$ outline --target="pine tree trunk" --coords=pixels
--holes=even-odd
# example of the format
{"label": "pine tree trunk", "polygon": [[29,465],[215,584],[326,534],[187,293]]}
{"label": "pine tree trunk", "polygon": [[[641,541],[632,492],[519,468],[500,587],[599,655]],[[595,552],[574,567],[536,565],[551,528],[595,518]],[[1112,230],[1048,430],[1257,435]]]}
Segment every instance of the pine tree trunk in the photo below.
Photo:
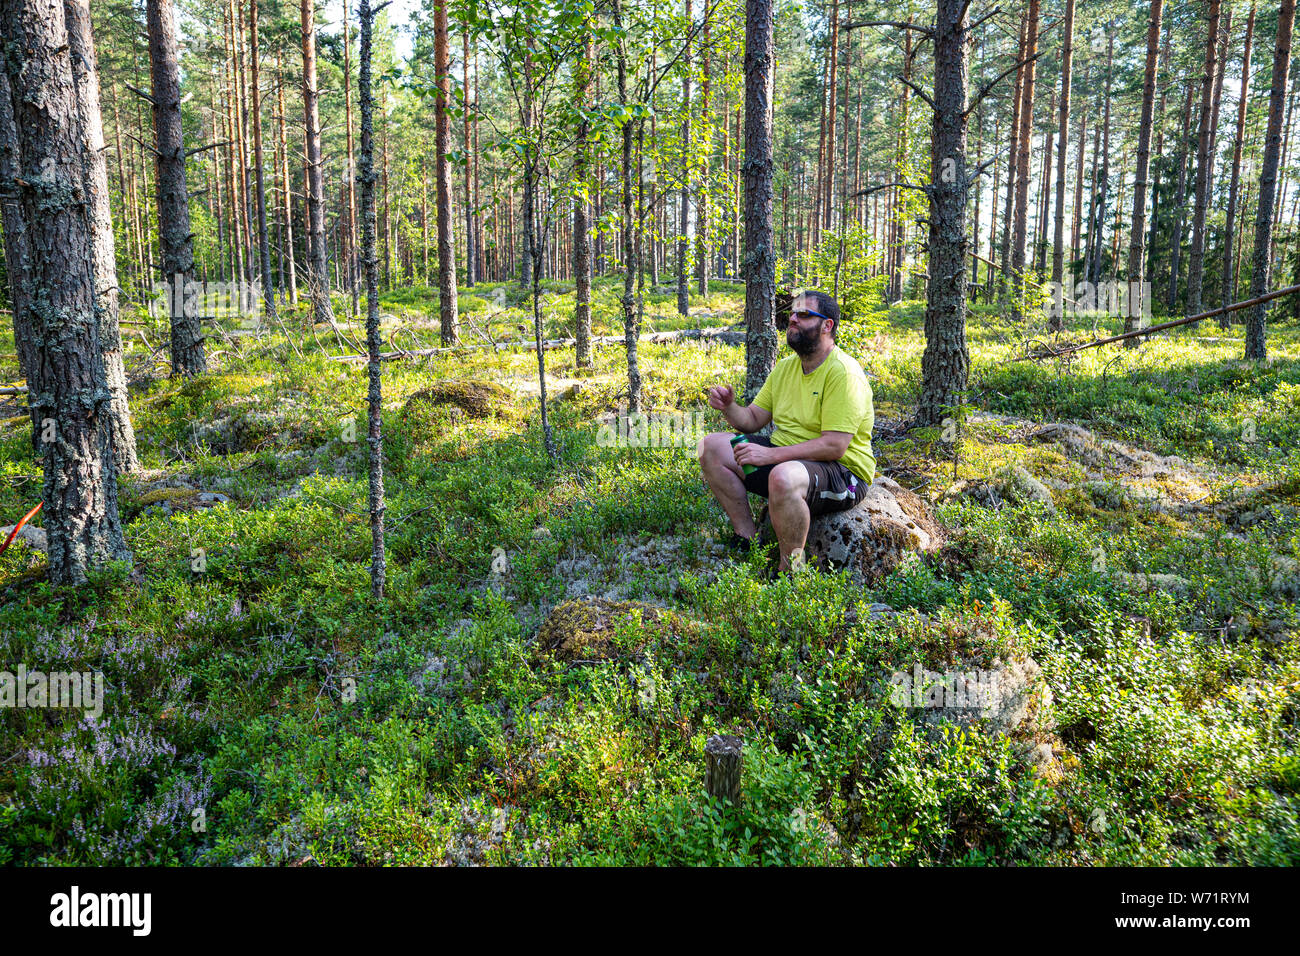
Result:
{"label": "pine tree trunk", "polygon": [[696,246],[696,269],[697,291],[700,296],[707,296],[709,287],[710,255],[710,156],[714,143],[711,123],[710,32],[710,10],[706,4],[704,11],[701,101],[700,113],[703,132],[701,145],[700,174],[696,201],[697,219]]}
{"label": "pine tree trunk", "polygon": [[1197,156],[1197,169],[1192,228],[1192,240],[1188,258],[1187,315],[1198,314],[1201,310],[1202,278],[1204,254],[1206,215],[1212,178],[1210,142],[1212,134],[1214,88],[1218,65],[1220,0],[1208,0],[1208,23],[1206,37]]}
{"label": "pine tree trunk", "polygon": [[[1036,252],[1036,268],[1040,278],[1046,269],[1047,239],[1052,180],[1052,164],[1054,140],[1049,129],[1044,138],[1044,152],[1039,191],[1041,200],[1040,215],[1034,239],[1034,248]],[[1053,87],[1049,103],[1048,118],[1055,116],[1056,92]]]}
{"label": "pine tree trunk", "polygon": [[[1127,280],[1130,284],[1144,281],[1145,202],[1149,168],[1150,142],[1153,121],[1163,0],[1151,0],[1150,17],[1147,36],[1147,53],[1145,67],[1141,115],[1138,134],[1131,234],[1127,268]],[[1138,317],[1126,314],[1132,310],[1126,310],[1125,330],[1130,331],[1137,327]]]}
{"label": "pine tree trunk", "polygon": [[456,263],[452,225],[451,192],[451,169],[448,157],[449,142],[450,64],[446,0],[434,0],[435,49],[435,69],[438,80],[438,91],[435,109],[435,133],[436,145],[439,288],[441,342],[445,346],[459,343]]}
{"label": "pine tree trunk", "polygon": [[277,71],[279,75],[278,104],[278,113],[277,118],[279,130],[281,161],[280,173],[283,185],[283,214],[285,225],[287,262],[286,271],[290,307],[296,309],[298,303],[297,272],[291,198],[292,192],[292,184],[289,171],[283,77],[280,56],[277,51]]}
{"label": "pine tree trunk", "polygon": [[361,117],[359,176],[362,229],[362,244],[367,302],[368,388],[368,435],[369,507],[372,537],[371,570],[372,596],[376,601],[383,600],[386,577],[385,544],[385,500],[383,474],[382,413],[382,364],[379,357],[382,346],[379,311],[378,268],[376,253],[376,216],[373,121],[374,105],[371,62],[373,18],[369,0],[359,0],[360,42],[359,94]]}
{"label": "pine tree trunk", "polygon": [[[1089,281],[1098,286],[1102,280],[1103,254],[1103,239],[1107,205],[1110,169],[1110,121],[1112,93],[1114,36],[1112,31],[1107,30],[1107,66],[1104,99],[1101,154],[1101,164],[1095,190],[1094,222],[1089,238],[1092,257],[1087,273]],[[1137,344],[1136,339],[1128,339],[1126,343]]]}
{"label": "pine tree trunk", "polygon": [[[969,184],[966,161],[967,131],[967,6],[964,0],[937,0],[934,30],[935,72],[929,222],[929,274],[925,323],[926,346],[922,359],[922,382],[916,424],[923,427],[938,426],[962,404],[970,368],[965,333],[966,259],[970,251],[965,221]],[[1038,0],[1032,0],[1030,36],[1036,28]],[[951,163],[952,175],[942,175],[945,164]]]}
{"label": "pine tree trunk", "polygon": [[775,324],[775,261],[772,211],[773,189],[772,97],[774,90],[775,57],[773,0],[746,0],[745,39],[745,157],[742,167],[744,179],[745,250],[744,254],[746,345],[746,364],[745,403],[751,402],[774,367],[778,345]]}
{"label": "pine tree trunk", "polygon": [[[20,163],[18,137],[7,73],[0,67],[0,224],[3,228],[5,254],[16,351],[21,375],[27,384],[29,397],[43,394],[42,368],[30,310],[31,276],[26,224],[21,199],[14,185],[19,176]],[[41,418],[35,401],[29,398],[29,411],[32,421],[32,448],[39,456],[41,445]]]}
{"label": "pine tree trunk", "polygon": [[[621,179],[621,243],[624,271],[624,284],[621,304],[623,313],[628,382],[628,409],[630,413],[639,412],[641,407],[641,379],[638,350],[639,331],[635,307],[634,286],[637,271],[633,244],[634,212],[632,196],[633,158],[633,130],[631,122],[623,122],[621,132],[621,156],[624,173]],[[628,101],[628,66],[626,40],[620,37],[617,52],[617,79],[619,102],[625,106]],[[622,0],[614,0],[613,13],[615,29],[621,31],[623,27]]]}
{"label": "pine tree trunk", "polygon": [[1174,220],[1171,240],[1170,261],[1171,272],[1167,303],[1168,311],[1173,314],[1177,307],[1182,237],[1184,225],[1186,186],[1186,151],[1189,140],[1193,91],[1193,84],[1188,82],[1183,114],[1182,130],[1176,155],[1177,173],[1177,181],[1174,200]]}
{"label": "pine tree trunk", "polygon": [[[1240,186],[1241,161],[1250,83],[1251,54],[1255,21],[1255,5],[1252,1],[1248,19],[1242,59],[1242,85],[1238,105],[1233,151],[1231,178],[1225,224],[1224,259],[1221,304],[1224,308],[1233,302],[1235,294],[1234,233]],[[1229,329],[1231,316],[1225,314],[1220,320],[1220,328]]]}
{"label": "pine tree trunk", "polygon": [[359,310],[360,263],[357,251],[358,234],[357,223],[356,175],[353,144],[353,119],[351,85],[351,66],[349,21],[350,15],[345,2],[343,12],[344,44],[344,89],[347,160],[346,182],[347,186],[347,212],[346,247],[348,251],[345,262],[345,269],[350,297],[351,316],[355,316]]}
{"label": "pine tree trunk", "polygon": [[[1260,176],[1250,294],[1251,298],[1260,297],[1268,291],[1270,280],[1272,230],[1274,221],[1274,204],[1281,148],[1283,111],[1286,99],[1292,36],[1295,14],[1295,0],[1281,0],[1271,82],[1267,132]],[[1266,358],[1266,320],[1268,304],[1260,304],[1251,309],[1247,318],[1245,353],[1247,359],[1262,360]]]}
{"label": "pine tree trunk", "polygon": [[685,42],[682,59],[684,69],[682,83],[683,111],[682,130],[682,158],[679,229],[677,236],[677,312],[685,317],[689,312],[688,262],[690,237],[688,228],[690,200],[692,189],[691,165],[693,154],[691,139],[691,49],[689,34],[692,28],[692,0],[685,0],[685,14],[688,36]]}
{"label": "pine tree trunk", "polygon": [[309,244],[307,276],[315,323],[335,324],[329,292],[328,257],[325,234],[324,190],[316,63],[316,39],[314,15],[314,0],[301,0],[304,117],[306,148],[305,183],[307,200]]}
{"label": "pine tree trunk", "polygon": [[87,133],[83,131],[62,0],[3,0],[0,4],[0,31],[10,47],[0,61],[7,72],[17,149],[16,162],[21,182],[4,183],[5,192],[18,192],[26,244],[28,277],[27,317],[40,369],[40,392],[29,392],[29,402],[37,409],[48,440],[44,442],[43,520],[48,539],[49,578],[54,586],[84,583],[89,572],[112,560],[130,560],[119,520],[110,406],[113,400],[105,375],[97,317],[94,254],[83,159]]}
{"label": "pine tree trunk", "polygon": [[85,135],[86,193],[88,221],[90,225],[98,325],[107,387],[112,397],[107,411],[118,473],[132,473],[139,467],[128,402],[119,320],[119,291],[116,262],[114,229],[110,204],[97,62],[92,33],[89,0],[64,0],[65,23],[70,46],[70,56],[78,100],[80,127]]}
{"label": "pine tree trunk", "polygon": [[1015,208],[1011,267],[1013,281],[1017,283],[1014,314],[1019,319],[1025,265],[1028,218],[1028,194],[1032,145],[1036,66],[1037,40],[1040,6],[1039,0],[1030,0],[1027,16],[1025,60],[1019,115]]}
{"label": "pine tree trunk", "polygon": [[999,288],[1005,293],[1007,280],[1011,273],[1013,236],[1012,228],[1015,217],[1015,201],[1017,194],[1017,181],[1019,165],[1019,150],[1024,147],[1020,139],[1021,124],[1020,115],[1022,110],[1026,52],[1028,43],[1028,19],[1027,14],[1021,18],[1019,41],[1016,57],[1021,66],[1017,69],[1012,98],[1012,116],[1009,132],[1008,158],[1005,207],[1003,213],[1003,232],[1002,236],[999,277]]}
{"label": "pine tree trunk", "polygon": [[251,48],[250,62],[251,72],[251,85],[250,104],[253,120],[254,155],[259,248],[265,307],[270,321],[275,322],[278,318],[271,267],[263,155],[263,142],[261,120],[261,105],[258,12],[258,0],[251,0],[249,7]]}
{"label": "pine tree trunk", "polygon": [[[1066,0],[1065,17],[1063,33],[1061,97],[1059,109],[1057,156],[1056,208],[1053,243],[1053,261],[1051,279],[1053,283],[1061,284],[1065,283],[1064,268],[1064,207],[1066,183],[1066,157],[1071,100],[1071,81],[1075,0]],[[1052,326],[1057,330],[1064,327],[1060,316],[1053,316]]]}
{"label": "pine tree trunk", "polygon": [[575,363],[578,368],[591,368],[594,364],[591,353],[591,306],[590,302],[591,262],[586,191],[589,186],[591,146],[589,140],[590,124],[585,115],[591,108],[592,84],[594,57],[594,37],[591,28],[587,25],[583,53],[575,68],[575,94],[576,106],[584,115],[579,121],[575,147],[575,165],[574,176],[581,188],[574,201],[573,218],[573,265],[575,280]]}
{"label": "pine tree trunk", "polygon": [[180,84],[173,0],[147,0],[154,122],[156,137],[156,181],[163,274],[173,293],[169,297],[171,326],[170,343],[172,374],[189,377],[206,372],[206,362],[200,316],[184,308],[184,287],[193,277],[194,266],[185,172],[185,157],[180,104]]}
{"label": "pine tree trunk", "polygon": [[463,141],[465,158],[464,181],[466,270],[465,285],[471,289],[476,283],[479,275],[476,262],[475,206],[472,188],[472,172],[474,165],[472,143],[470,91],[470,60],[469,31],[467,27],[463,32],[462,94],[463,102],[463,121],[464,137]]}

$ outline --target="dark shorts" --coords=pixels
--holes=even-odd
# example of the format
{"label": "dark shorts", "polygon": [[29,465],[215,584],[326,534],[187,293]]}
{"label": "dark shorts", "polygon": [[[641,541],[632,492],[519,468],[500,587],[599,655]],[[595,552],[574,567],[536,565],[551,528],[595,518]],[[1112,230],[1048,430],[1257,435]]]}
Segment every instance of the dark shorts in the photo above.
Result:
{"label": "dark shorts", "polygon": [[[805,500],[812,516],[847,510],[858,504],[866,495],[869,485],[857,478],[840,462],[803,459],[796,460],[808,470],[809,482]],[[747,491],[765,498],[769,496],[768,482],[770,474],[775,465],[766,465],[757,467],[742,480]],[[751,443],[772,447],[772,443],[769,437],[745,434],[744,440]]]}

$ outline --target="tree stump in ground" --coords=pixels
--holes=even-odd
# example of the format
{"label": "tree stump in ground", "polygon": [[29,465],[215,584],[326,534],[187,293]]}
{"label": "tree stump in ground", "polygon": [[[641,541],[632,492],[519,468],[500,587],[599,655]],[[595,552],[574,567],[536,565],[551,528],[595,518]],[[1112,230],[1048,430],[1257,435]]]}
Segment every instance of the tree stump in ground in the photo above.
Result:
{"label": "tree stump in ground", "polygon": [[706,770],[706,790],[711,797],[728,800],[734,804],[739,803],[741,790],[742,756],[743,743],[741,737],[730,735],[711,735],[705,746]]}

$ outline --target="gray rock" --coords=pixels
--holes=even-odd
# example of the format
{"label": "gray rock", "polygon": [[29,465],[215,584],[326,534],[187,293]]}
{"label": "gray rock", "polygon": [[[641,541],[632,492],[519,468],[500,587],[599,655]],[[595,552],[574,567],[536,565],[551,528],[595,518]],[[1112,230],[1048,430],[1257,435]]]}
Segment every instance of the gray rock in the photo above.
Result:
{"label": "gray rock", "polygon": [[890,677],[889,700],[905,708],[925,726],[937,729],[940,724],[947,723],[992,734],[1039,733],[1050,728],[1051,691],[1042,676],[1041,668],[1031,657],[1016,661],[997,660],[987,668],[945,667],[934,671],[916,664],[911,671],[896,672]]}
{"label": "gray rock", "polygon": [[[48,553],[48,545],[47,532],[41,528],[25,525],[15,537],[15,541],[21,541],[29,547],[44,553]],[[0,544],[9,537],[15,527],[11,525],[0,529]]]}
{"label": "gray rock", "polygon": [[999,509],[1005,504],[1021,506],[1037,502],[1043,504],[1049,512],[1055,513],[1056,509],[1051,490],[1019,464],[1002,468],[987,480],[966,479],[956,483],[942,496],[944,501],[967,499],[985,507]]}
{"label": "gray rock", "polygon": [[[852,509],[812,518],[805,546],[810,562],[834,570],[847,569],[856,583],[875,583],[895,569],[900,564],[936,550],[943,541],[944,532],[923,499],[884,476],[878,476],[860,503]],[[760,542],[767,543],[776,540],[769,519],[765,518],[760,533]]]}

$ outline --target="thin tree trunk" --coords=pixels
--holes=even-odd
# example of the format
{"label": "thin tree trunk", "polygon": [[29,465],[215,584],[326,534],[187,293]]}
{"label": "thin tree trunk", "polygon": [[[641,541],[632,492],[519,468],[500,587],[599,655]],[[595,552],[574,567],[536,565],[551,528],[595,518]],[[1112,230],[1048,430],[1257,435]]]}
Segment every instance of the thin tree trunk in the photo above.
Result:
{"label": "thin tree trunk", "polygon": [[1003,214],[1003,232],[1002,236],[999,277],[999,287],[1005,294],[1007,277],[1011,274],[1012,251],[1012,228],[1015,217],[1015,201],[1017,194],[1017,180],[1019,165],[1019,150],[1024,147],[1020,139],[1021,124],[1020,115],[1022,110],[1026,52],[1028,41],[1028,14],[1021,17],[1020,38],[1016,56],[1020,65],[1016,72],[1012,101],[1012,116],[1009,141],[1005,207]]}
{"label": "thin tree trunk", "polygon": [[745,158],[742,166],[744,178],[745,231],[744,273],[746,286],[745,319],[747,329],[745,403],[751,402],[774,367],[778,345],[775,324],[775,265],[772,211],[773,189],[772,99],[774,90],[775,61],[773,0],[746,0],[744,61],[745,83]]}
{"label": "thin tree trunk", "polygon": [[[1229,193],[1225,222],[1224,258],[1222,286],[1221,305],[1225,307],[1234,301],[1235,291],[1234,234],[1239,195],[1242,149],[1244,139],[1250,80],[1251,57],[1256,9],[1252,0],[1244,42],[1242,65],[1242,80],[1237,112]],[[1230,328],[1231,316],[1226,314],[1220,318],[1220,327],[1224,329]]]}
{"label": "thin tree trunk", "polygon": [[[1064,271],[1064,204],[1065,200],[1068,128],[1071,105],[1071,77],[1073,54],[1073,43],[1075,0],[1066,0],[1065,17],[1063,28],[1062,72],[1058,130],[1057,161],[1056,206],[1053,245],[1053,260],[1051,281],[1059,286],[1065,282]],[[1061,315],[1053,315],[1051,324],[1054,329],[1064,328]]]}
{"label": "thin tree trunk", "polygon": [[[1130,284],[1144,281],[1145,201],[1149,167],[1150,143],[1156,89],[1163,0],[1151,0],[1150,17],[1147,36],[1147,53],[1145,67],[1141,116],[1139,126],[1134,189],[1132,223],[1127,268],[1127,280]],[[1128,309],[1125,318],[1125,331],[1131,331],[1137,327],[1138,317],[1131,315]]]}
{"label": "thin tree trunk", "polygon": [[[293,226],[291,195],[292,187],[289,171],[283,77],[281,73],[278,92],[278,120],[281,158],[281,177],[283,184],[283,214],[285,225],[287,260],[286,268],[290,308],[296,309],[298,301],[295,249],[295,236]],[[280,73],[281,61],[279,52],[277,52],[277,73]]]}
{"label": "thin tree trunk", "polygon": [[704,10],[701,100],[700,113],[703,130],[700,153],[701,163],[696,202],[697,218],[696,247],[696,269],[697,291],[700,296],[707,296],[709,291],[710,251],[710,157],[714,141],[711,123],[710,32],[710,11],[706,0]]}
{"label": "thin tree trunk", "polygon": [[459,341],[455,251],[452,230],[451,187],[451,169],[448,157],[449,139],[450,63],[447,20],[446,0],[434,0],[435,41],[435,71],[438,78],[438,93],[435,105],[439,282],[441,341],[444,346],[455,344]]}
{"label": "thin tree trunk", "polygon": [[688,34],[682,57],[684,69],[682,83],[683,109],[682,132],[682,160],[680,202],[680,219],[677,240],[677,312],[685,317],[689,312],[689,297],[687,260],[689,256],[689,211],[692,188],[691,164],[693,155],[691,139],[691,49],[689,32],[692,28],[692,0],[685,0],[685,15]]}
{"label": "thin tree trunk", "polygon": [[309,251],[307,275],[315,322],[335,324],[329,292],[328,256],[325,235],[324,191],[316,64],[316,40],[314,14],[314,0],[301,0],[301,17],[303,64],[303,89],[306,150],[305,183],[307,196]]}
{"label": "thin tree trunk", "polygon": [[1040,0],[1029,0],[1027,19],[1024,76],[1021,89],[1017,158],[1015,209],[1011,266],[1013,274],[1012,278],[1017,284],[1014,315],[1019,317],[1025,265],[1028,218],[1028,194],[1031,159],[1036,68],[1037,39],[1040,7]]}
{"label": "thin tree trunk", "polygon": [[359,176],[361,199],[362,239],[367,303],[368,387],[368,436],[369,508],[372,538],[371,553],[371,569],[372,597],[377,601],[383,600],[386,576],[385,545],[385,499],[383,473],[381,336],[379,310],[378,269],[375,246],[376,240],[375,186],[373,120],[374,106],[371,63],[373,17],[369,0],[359,0],[360,42],[359,94],[361,115],[361,130]]}
{"label": "thin tree trunk", "polygon": [[1171,242],[1170,261],[1171,273],[1167,304],[1170,314],[1177,309],[1179,277],[1179,266],[1185,210],[1186,168],[1186,151],[1189,140],[1193,91],[1193,84],[1188,82],[1183,115],[1183,125],[1177,153],[1177,182],[1174,200],[1174,225]]}
{"label": "thin tree trunk", "polygon": [[263,155],[263,144],[261,120],[261,94],[259,78],[258,0],[250,0],[251,74],[251,88],[250,103],[253,119],[254,154],[258,227],[258,237],[265,307],[270,321],[275,322],[278,318],[271,267]]}
{"label": "thin tree trunk", "polygon": [[[916,424],[925,427],[938,426],[962,404],[969,371],[969,356],[965,335],[966,261],[970,247],[964,220],[970,182],[966,164],[967,128],[966,110],[967,87],[967,4],[962,0],[937,0],[934,30],[935,66],[929,233],[929,273],[925,322],[926,346],[922,359],[922,382]],[[953,176],[941,175],[943,165],[954,163]],[[1036,24],[1037,0],[1033,0],[1032,18]],[[1024,146],[1027,154],[1028,138],[1026,132]]]}
{"label": "thin tree trunk", "polygon": [[1202,278],[1204,254],[1206,215],[1212,179],[1210,144],[1213,130],[1214,106],[1214,90],[1217,67],[1220,0],[1208,0],[1208,23],[1206,37],[1197,156],[1197,171],[1192,228],[1192,241],[1188,258],[1187,315],[1199,314],[1201,310]]}
{"label": "thin tree trunk", "polygon": [[[1040,277],[1046,270],[1046,260],[1048,244],[1047,238],[1052,186],[1052,162],[1054,141],[1050,129],[1044,137],[1044,157],[1042,167],[1040,187],[1041,205],[1040,217],[1033,244],[1037,254],[1035,267]],[[1055,116],[1056,92],[1053,87],[1049,104],[1048,118]]]}
{"label": "thin tree trunk", "polygon": [[192,281],[194,267],[185,173],[185,157],[180,104],[180,81],[172,0],[147,0],[154,125],[156,134],[156,181],[163,273],[172,293],[169,297],[171,323],[170,346],[172,374],[188,377],[206,372],[206,360],[199,314],[188,314],[184,307],[186,282]]}
{"label": "thin tree trunk", "polygon": [[578,125],[575,149],[575,177],[581,188],[574,200],[573,217],[573,264],[575,280],[575,365],[580,368],[591,368],[594,364],[591,353],[591,306],[590,302],[591,262],[586,191],[589,186],[591,151],[589,139],[590,124],[585,115],[591,107],[592,86],[594,59],[594,37],[591,27],[587,24],[583,55],[575,66],[575,97],[578,109],[584,113]]}
{"label": "thin tree trunk", "polygon": [[[1274,202],[1281,148],[1283,111],[1286,100],[1292,36],[1295,14],[1295,0],[1281,0],[1270,91],[1268,122],[1260,179],[1251,280],[1251,298],[1256,298],[1268,292],[1270,280],[1272,230],[1274,219]],[[1267,305],[1261,304],[1252,308],[1247,318],[1245,354],[1246,359],[1262,360],[1266,358],[1266,325]]]}

